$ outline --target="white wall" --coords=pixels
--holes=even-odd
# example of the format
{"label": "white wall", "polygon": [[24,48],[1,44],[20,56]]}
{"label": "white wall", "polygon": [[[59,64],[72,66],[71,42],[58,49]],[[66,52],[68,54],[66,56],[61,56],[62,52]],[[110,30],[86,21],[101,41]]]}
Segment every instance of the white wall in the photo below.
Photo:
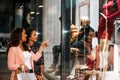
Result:
{"label": "white wall", "polygon": [[91,24],[90,22],[91,27],[92,27],[97,31],[98,31],[98,27],[99,17],[99,0],[90,0],[90,18]]}
{"label": "white wall", "polygon": [[44,8],[43,13],[43,40],[49,40],[49,42],[50,40],[49,45],[48,47],[51,51],[50,47],[51,48],[53,47],[51,46],[58,45],[60,44],[61,36],[61,21],[60,23],[59,18],[61,15],[61,0],[44,0],[44,6],[43,10]]}

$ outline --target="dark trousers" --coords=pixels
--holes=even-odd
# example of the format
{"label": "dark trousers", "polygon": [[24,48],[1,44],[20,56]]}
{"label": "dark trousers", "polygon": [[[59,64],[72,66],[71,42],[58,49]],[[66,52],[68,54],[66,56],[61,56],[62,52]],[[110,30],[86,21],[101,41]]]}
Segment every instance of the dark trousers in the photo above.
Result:
{"label": "dark trousers", "polygon": [[57,65],[61,51],[61,46],[60,45],[55,45],[57,46],[53,46],[52,50],[53,52],[53,64],[56,65]]}

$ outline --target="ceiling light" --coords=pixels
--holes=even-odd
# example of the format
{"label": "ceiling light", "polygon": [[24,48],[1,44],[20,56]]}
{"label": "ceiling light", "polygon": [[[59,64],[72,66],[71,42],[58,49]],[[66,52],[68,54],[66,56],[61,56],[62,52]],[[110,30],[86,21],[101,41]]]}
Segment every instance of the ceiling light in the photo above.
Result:
{"label": "ceiling light", "polygon": [[35,14],[35,12],[30,12],[31,14]]}
{"label": "ceiling light", "polygon": [[42,5],[37,6],[40,8],[45,7]]}

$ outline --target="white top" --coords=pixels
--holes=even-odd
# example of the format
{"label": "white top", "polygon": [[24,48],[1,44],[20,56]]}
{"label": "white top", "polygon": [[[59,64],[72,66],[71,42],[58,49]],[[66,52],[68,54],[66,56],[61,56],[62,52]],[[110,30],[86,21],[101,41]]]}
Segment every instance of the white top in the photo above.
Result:
{"label": "white top", "polygon": [[30,69],[32,69],[31,63],[31,59],[32,55],[29,51],[23,51],[23,53],[25,61],[25,65]]}

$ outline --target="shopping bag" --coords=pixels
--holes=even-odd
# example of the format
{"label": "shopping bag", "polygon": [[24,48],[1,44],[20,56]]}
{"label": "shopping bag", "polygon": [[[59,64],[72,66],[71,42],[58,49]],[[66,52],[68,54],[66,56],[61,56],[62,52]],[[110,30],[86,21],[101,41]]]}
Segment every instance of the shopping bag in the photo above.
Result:
{"label": "shopping bag", "polygon": [[20,80],[37,80],[37,79],[34,73],[20,73],[18,74],[17,75],[17,79]]}

